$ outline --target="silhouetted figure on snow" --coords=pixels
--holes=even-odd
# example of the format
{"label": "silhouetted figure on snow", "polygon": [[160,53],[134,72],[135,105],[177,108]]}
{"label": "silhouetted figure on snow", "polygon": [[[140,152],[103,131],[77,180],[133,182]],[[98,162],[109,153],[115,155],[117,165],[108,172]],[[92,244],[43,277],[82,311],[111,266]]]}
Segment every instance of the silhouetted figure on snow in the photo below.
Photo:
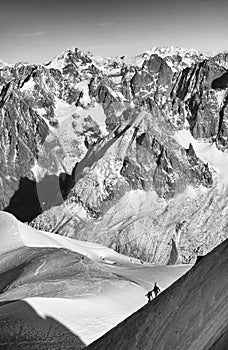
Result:
{"label": "silhouetted figure on snow", "polygon": [[153,293],[154,291],[155,297],[160,293],[158,292],[161,292],[160,288],[157,286],[157,282],[154,283],[154,287],[152,291]]}
{"label": "silhouetted figure on snow", "polygon": [[144,296],[147,296],[148,300],[148,304],[153,298],[152,295],[152,291],[150,291]]}

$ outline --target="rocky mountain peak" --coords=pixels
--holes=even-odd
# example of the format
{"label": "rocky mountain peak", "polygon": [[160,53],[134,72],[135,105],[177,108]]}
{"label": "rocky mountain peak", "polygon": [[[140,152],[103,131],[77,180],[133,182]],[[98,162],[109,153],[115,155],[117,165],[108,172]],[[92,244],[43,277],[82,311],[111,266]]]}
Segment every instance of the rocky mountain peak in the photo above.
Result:
{"label": "rocky mountain peak", "polygon": [[91,63],[92,61],[88,55],[87,53],[83,53],[82,51],[75,47],[69,48],[71,49],[66,50],[59,55],[57,56],[51,61],[44,65],[48,68],[52,68],[60,70],[61,72],[69,66],[74,66],[75,64],[77,68],[80,65],[85,65]]}
{"label": "rocky mountain peak", "polygon": [[[126,253],[151,261],[165,263],[170,260],[172,243],[177,247],[177,261],[193,261],[198,251],[206,252],[226,236],[226,199],[223,195],[226,152],[228,146],[227,111],[227,71],[218,59],[207,58],[193,50],[156,48],[131,60],[125,58],[101,58],[72,48],[65,51],[46,65],[20,64],[0,69],[0,85],[1,97],[0,120],[4,131],[0,137],[0,186],[4,189],[0,194],[0,204],[2,208],[15,214],[24,221],[30,221],[40,214],[32,224],[43,229],[51,230],[60,222],[66,222],[59,227],[58,233],[100,242]],[[31,187],[30,196],[24,196],[26,186]],[[222,219],[219,223],[216,215],[222,212]],[[17,212],[18,202],[21,209]],[[207,214],[202,214],[203,209]]]}

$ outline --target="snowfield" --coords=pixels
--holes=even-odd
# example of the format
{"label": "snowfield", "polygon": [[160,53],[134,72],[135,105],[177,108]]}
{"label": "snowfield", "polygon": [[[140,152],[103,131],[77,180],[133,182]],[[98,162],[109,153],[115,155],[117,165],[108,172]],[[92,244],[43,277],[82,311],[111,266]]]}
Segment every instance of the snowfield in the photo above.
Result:
{"label": "snowfield", "polygon": [[[106,271],[114,275],[114,279],[109,283],[104,281],[98,292],[94,293],[89,292],[82,295],[76,295],[72,298],[64,298],[50,295],[50,297],[29,297],[23,298],[26,303],[31,306],[40,317],[44,319],[50,317],[58,321],[81,339],[84,344],[88,344],[98,338],[141,307],[148,301],[145,295],[148,290],[152,289],[154,281],[157,281],[162,291],[166,288],[187,271],[191,265],[159,266],[140,262],[138,259],[129,257],[119,254],[113,250],[95,243],[80,241],[61,236],[51,233],[36,230],[20,222],[10,214],[4,212],[0,212],[0,237],[1,241],[0,252],[0,260],[6,258],[18,249],[25,247],[29,247],[29,249],[44,249],[48,248],[63,249],[85,256],[94,261]],[[33,272],[33,278],[37,278],[41,276],[48,264],[41,259],[39,264]],[[58,272],[62,261],[59,261],[60,266],[56,265],[52,271],[52,275]],[[0,298],[1,301],[5,301],[3,292]],[[19,291],[27,285],[18,287]],[[97,282],[101,283],[98,278]]]}
{"label": "snowfield", "polygon": [[162,293],[150,303],[146,305],[121,323],[116,327],[92,344],[88,346],[87,350],[162,350],[226,350],[228,337],[228,309],[227,305],[228,297],[228,281],[227,277],[228,265],[228,240],[226,240],[199,261],[190,271]]}
{"label": "snowfield", "polygon": [[212,167],[217,172],[220,179],[220,183],[228,187],[228,175],[227,177],[228,169],[228,153],[220,151],[216,146],[215,143],[211,143],[204,141],[199,141],[194,138],[191,134],[189,129],[184,129],[175,133],[175,140],[183,147],[187,149],[191,143],[196,153],[197,157],[199,157],[204,163],[208,163],[210,167]]}

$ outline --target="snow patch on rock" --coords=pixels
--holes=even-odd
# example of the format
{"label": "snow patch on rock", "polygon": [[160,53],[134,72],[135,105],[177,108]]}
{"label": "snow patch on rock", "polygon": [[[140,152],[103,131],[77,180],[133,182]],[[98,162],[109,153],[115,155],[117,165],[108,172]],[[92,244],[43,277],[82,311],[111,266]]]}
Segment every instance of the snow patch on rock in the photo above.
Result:
{"label": "snow patch on rock", "polygon": [[33,78],[31,78],[26,82],[25,82],[20,90],[22,91],[20,92],[23,92],[27,90],[33,90],[35,86],[35,83]]}
{"label": "snow patch on rock", "polygon": [[204,163],[208,163],[211,167],[215,169],[219,176],[221,183],[228,187],[228,153],[218,150],[215,143],[208,142],[204,141],[198,141],[191,135],[190,130],[184,129],[176,132],[174,138],[180,145],[186,149],[189,148],[190,143],[191,143],[197,155]]}

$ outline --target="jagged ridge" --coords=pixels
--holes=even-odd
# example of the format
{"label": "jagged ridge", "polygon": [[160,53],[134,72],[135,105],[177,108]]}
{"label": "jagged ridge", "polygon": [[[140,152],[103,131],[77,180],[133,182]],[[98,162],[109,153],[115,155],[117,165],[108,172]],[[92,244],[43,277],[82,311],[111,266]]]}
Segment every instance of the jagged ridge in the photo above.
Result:
{"label": "jagged ridge", "polygon": [[[216,184],[218,178],[212,176],[213,168],[199,159],[191,145],[185,149],[176,142],[175,134],[178,130],[189,129],[195,139],[213,141],[220,150],[227,150],[226,70],[218,58],[208,58],[194,51],[159,49],[155,48],[129,61],[126,57],[104,59],[84,53],[73,47],[45,65],[18,64],[1,68],[1,117],[7,132],[1,138],[1,161],[4,166],[1,181],[2,188],[1,207],[13,211],[17,206],[18,194],[15,193],[12,209],[12,195],[19,185],[22,177],[33,181],[38,191],[38,209],[33,215],[66,201],[60,208],[56,208],[38,218],[33,224],[43,228],[53,228],[65,218],[68,224],[60,225],[58,232],[100,241],[124,252],[131,253],[153,261],[165,262],[169,260],[171,240],[177,245],[180,261],[192,259],[199,250],[212,249],[214,237],[216,241],[224,238],[225,218],[214,234],[210,231],[204,241],[194,242],[191,238],[197,233],[190,233],[191,220],[196,220],[196,212],[192,218],[191,199],[188,193],[189,186],[193,188],[199,207],[213,188],[212,198],[206,213],[217,206],[217,197],[222,195]],[[137,193],[150,197],[159,196],[159,216],[167,206],[171,216],[165,220],[167,225],[160,230],[153,215],[155,204],[141,217],[140,210],[135,208],[125,216],[110,220],[110,214],[116,211],[133,192],[137,201]],[[54,198],[42,194],[47,191],[36,184],[47,176],[59,176],[61,172],[66,179],[61,189],[56,186]],[[32,122],[24,127],[28,136],[21,142],[19,135],[23,129],[23,114]],[[211,222],[205,213],[196,232]],[[183,218],[175,212],[187,197]],[[15,114],[19,124],[19,134],[14,126]],[[17,152],[18,145],[23,145],[24,151]],[[155,241],[148,244],[141,237]],[[175,226],[181,226],[183,230],[176,230]],[[225,217],[226,203],[222,208]],[[140,225],[144,229],[142,234],[139,229]],[[178,203],[171,209],[172,202]]]}

